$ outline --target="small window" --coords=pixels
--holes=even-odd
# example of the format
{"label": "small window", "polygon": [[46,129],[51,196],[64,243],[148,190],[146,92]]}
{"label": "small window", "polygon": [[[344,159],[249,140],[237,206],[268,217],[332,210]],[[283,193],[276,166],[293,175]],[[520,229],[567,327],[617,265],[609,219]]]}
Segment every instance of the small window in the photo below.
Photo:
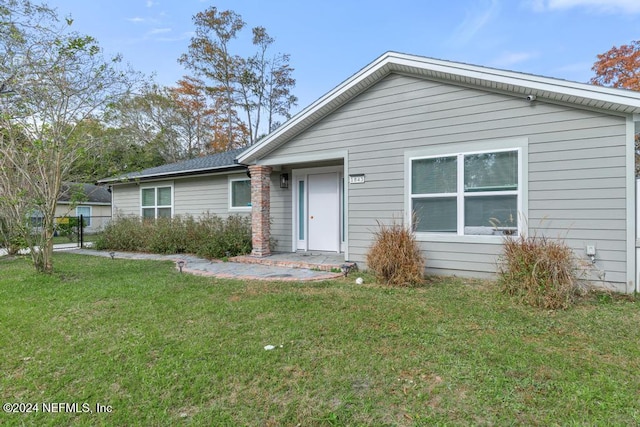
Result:
{"label": "small window", "polygon": [[161,187],[149,187],[141,189],[141,216],[146,219],[165,218],[171,218],[173,213],[172,194],[172,186],[165,186]]}
{"label": "small window", "polygon": [[32,227],[42,227],[43,225],[44,219],[44,215],[41,211],[37,210],[35,210],[31,212],[30,217],[30,222]]}
{"label": "small window", "polygon": [[305,180],[299,180],[298,185],[298,240],[305,240],[305,202],[304,204],[305,198]]}
{"label": "small window", "polygon": [[230,195],[229,197],[230,203],[229,210],[246,211],[251,210],[251,183],[250,179],[246,179],[232,179],[229,181]]}
{"label": "small window", "polygon": [[82,215],[83,219],[83,224],[86,228],[91,226],[91,207],[89,206],[79,206],[77,207],[76,208],[76,216],[79,217]]}

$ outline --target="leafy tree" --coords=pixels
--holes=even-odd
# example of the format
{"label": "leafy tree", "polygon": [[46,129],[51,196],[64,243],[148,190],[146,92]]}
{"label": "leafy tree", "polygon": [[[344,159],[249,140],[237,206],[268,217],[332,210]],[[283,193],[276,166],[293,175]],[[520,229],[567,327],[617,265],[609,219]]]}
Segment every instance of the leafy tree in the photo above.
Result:
{"label": "leafy tree", "polygon": [[[192,77],[185,77],[178,82],[176,87],[163,87],[153,83],[144,84],[139,93],[130,96],[111,106],[108,115],[108,126],[118,130],[132,148],[137,144],[146,154],[155,154],[147,159],[162,158],[162,163],[173,162],[228,149],[228,131],[223,98],[213,98],[218,104],[211,105],[207,90],[202,81]],[[231,118],[234,125],[232,134],[233,140],[242,140],[246,130],[238,121],[236,113],[232,110]]]}
{"label": "leafy tree", "polygon": [[[257,49],[256,53],[246,58],[233,54],[231,50],[231,43],[246,25],[241,16],[232,11],[219,11],[215,6],[193,16],[197,34],[192,39],[187,53],[182,55],[179,61],[194,72],[205,81],[207,93],[214,99],[213,105],[218,111],[225,110],[225,123],[215,125],[219,129],[223,128],[226,135],[225,148],[232,148],[256,142],[262,127],[263,114],[267,115],[267,131],[271,131],[277,122],[276,117],[289,118],[289,110],[297,103],[297,98],[290,93],[296,82],[292,77],[293,68],[289,65],[289,55],[279,54],[269,58],[268,52],[274,41],[263,26],[252,28],[252,43]],[[244,120],[239,119],[240,115],[245,116]]]}
{"label": "leafy tree", "polygon": [[217,145],[215,133],[216,122],[221,120],[216,110],[212,108],[208,104],[203,82],[193,77],[186,76],[177,82],[177,87],[168,90],[175,105],[177,130],[188,158],[192,158],[205,153],[221,151]]}
{"label": "leafy tree", "polygon": [[[629,44],[618,47],[614,46],[605,53],[597,55],[598,60],[594,64],[592,68],[596,75],[589,81],[593,84],[640,91],[640,41],[633,41]],[[635,172],[636,176],[640,176],[640,135],[635,134]]]}
{"label": "leafy tree", "polygon": [[70,173],[70,180],[76,182],[94,182],[102,178],[140,170],[164,164],[165,160],[153,146],[139,144],[134,138],[129,130],[107,126],[104,121],[93,118],[89,118],[79,123],[78,127],[82,127],[82,132],[78,132],[91,148],[90,153],[82,156],[75,162]]}
{"label": "leafy tree", "polygon": [[[31,249],[31,254],[36,270],[44,272],[53,272],[52,258],[55,209],[63,181],[67,181],[75,163],[91,152],[90,140],[83,137],[84,128],[78,125],[90,117],[99,115],[108,104],[115,102],[130,91],[134,83],[131,73],[119,68],[120,57],[104,58],[96,40],[89,36],[80,35],[70,30],[72,19],[60,22],[54,11],[43,5],[37,5],[27,0],[9,0],[0,5],[0,85],[4,93],[0,98],[0,127],[4,132],[0,141],[0,188],[2,195],[0,202],[3,213],[10,213],[18,231]],[[27,221],[35,211],[42,220],[35,227]]]}
{"label": "leafy tree", "polygon": [[119,130],[126,140],[133,144],[141,145],[144,151],[157,153],[163,159],[164,163],[176,162],[186,157],[177,129],[176,105],[168,88],[160,86],[154,83],[145,83],[138,93],[125,97],[110,106],[106,119],[110,126]]}
{"label": "leafy tree", "polygon": [[615,46],[605,53],[597,55],[598,60],[594,64],[592,69],[596,75],[590,81],[594,85],[609,86],[634,90],[640,90],[640,41],[632,41],[630,45]]}

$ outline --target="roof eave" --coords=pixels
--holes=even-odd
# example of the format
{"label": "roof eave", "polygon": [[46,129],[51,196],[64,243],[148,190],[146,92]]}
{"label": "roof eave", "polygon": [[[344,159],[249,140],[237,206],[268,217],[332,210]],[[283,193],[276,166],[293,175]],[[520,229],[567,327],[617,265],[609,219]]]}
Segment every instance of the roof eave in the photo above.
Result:
{"label": "roof eave", "polygon": [[556,102],[565,102],[592,108],[604,109],[621,114],[640,114],[640,93],[521,73],[392,52],[387,52],[351,77],[301,111],[261,141],[241,154],[238,158],[239,163],[250,164],[256,161],[285,140],[299,133],[318,120],[348,101],[392,72],[403,73],[422,76],[434,79],[451,80],[464,84],[517,94],[521,94],[525,97],[530,94]]}
{"label": "roof eave", "polygon": [[217,173],[217,172],[222,173],[235,169],[240,170],[245,169],[245,165],[233,164],[234,165],[229,165],[212,168],[203,168],[180,171],[175,171],[155,174],[143,175],[139,175],[131,177],[126,177],[126,176],[103,179],[96,181],[100,184],[122,184],[140,181],[147,181],[157,179],[164,179],[173,177],[190,176],[202,174]]}
{"label": "roof eave", "polygon": [[61,200],[57,201],[57,204],[62,205],[79,205],[77,206],[83,205],[104,206],[110,206],[112,202],[104,202],[84,201],[73,202],[69,201],[59,201]]}

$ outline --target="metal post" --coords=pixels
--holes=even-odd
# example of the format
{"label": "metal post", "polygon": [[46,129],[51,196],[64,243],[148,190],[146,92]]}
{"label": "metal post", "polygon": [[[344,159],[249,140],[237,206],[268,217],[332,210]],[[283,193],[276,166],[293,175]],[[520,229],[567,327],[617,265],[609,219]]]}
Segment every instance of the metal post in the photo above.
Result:
{"label": "metal post", "polygon": [[81,248],[83,248],[83,238],[84,222],[84,218],[82,214],[81,214],[79,218],[78,228],[79,226],[78,232],[80,247]]}

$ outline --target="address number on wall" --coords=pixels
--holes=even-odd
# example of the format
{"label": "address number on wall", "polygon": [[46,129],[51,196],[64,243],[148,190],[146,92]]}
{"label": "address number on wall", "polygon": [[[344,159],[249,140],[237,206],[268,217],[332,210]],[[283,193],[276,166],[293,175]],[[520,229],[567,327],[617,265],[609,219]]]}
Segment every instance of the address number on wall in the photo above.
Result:
{"label": "address number on wall", "polygon": [[349,183],[352,184],[360,184],[365,183],[365,175],[363,174],[359,174],[355,175],[349,175]]}

